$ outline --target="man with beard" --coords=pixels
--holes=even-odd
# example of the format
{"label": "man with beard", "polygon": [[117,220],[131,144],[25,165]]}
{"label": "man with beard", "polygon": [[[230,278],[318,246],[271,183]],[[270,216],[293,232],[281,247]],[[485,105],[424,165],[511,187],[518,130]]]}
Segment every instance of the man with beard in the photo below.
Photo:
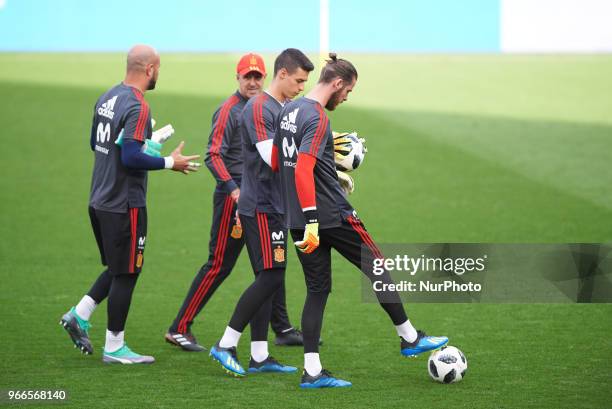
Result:
{"label": "man with beard", "polygon": [[[392,283],[388,272],[374,277],[372,266],[374,259],[383,257],[347,199],[338,179],[334,157],[334,143],[330,123],[323,107],[330,111],[346,100],[357,82],[357,71],[349,61],[337,58],[332,52],[328,61],[322,71],[317,85],[304,97],[285,105],[280,114],[281,120],[275,137],[273,154],[279,167],[287,226],[291,232],[305,276],[307,288],[307,295],[302,315],[302,324],[304,340],[304,371],[300,386],[304,388],[342,387],[352,386],[350,382],[333,377],[321,364],[318,351],[318,341],[322,326],[324,310],[331,287],[331,248],[335,249],[345,258],[363,271],[370,280],[379,280],[385,283]],[[384,302],[378,292],[380,304],[392,321],[401,340],[401,355],[413,356],[429,350],[440,348],[449,340],[445,337],[429,337],[414,328],[408,319],[398,294],[386,292]]]}
{"label": "man with beard", "polygon": [[190,162],[200,155],[182,156],[183,141],[168,157],[159,157],[147,154],[152,133],[152,124],[149,106],[144,97],[146,91],[154,89],[159,74],[160,56],[151,46],[137,45],[130,49],[127,58],[127,69],[124,81],[104,93],[98,100],[95,106],[90,138],[90,146],[95,155],[89,203],[89,215],[103,265],[107,267],[99,276],[87,294],[61,318],[60,323],[68,333],[75,347],[85,354],[92,354],[93,350],[88,334],[90,317],[97,306],[108,296],[107,310],[108,322],[102,362],[110,363],[133,364],[153,363],[155,358],[138,354],[130,350],[124,340],[124,330],[133,292],[143,265],[147,226],[146,198],[147,184],[147,174],[149,170],[169,169],[186,173],[197,170],[197,163]]}
{"label": "man with beard", "polygon": [[[242,176],[242,141],[240,130],[243,109],[248,100],[260,94],[266,75],[266,69],[262,57],[253,53],[248,53],[239,60],[236,69],[236,78],[238,82],[238,90],[222,103],[213,115],[211,130],[206,153],[205,163],[217,183],[213,198],[213,218],[211,228],[209,246],[209,257],[194,278],[186,297],[165,337],[166,341],[186,351],[200,352],[206,349],[199,344],[191,331],[191,327],[195,318],[225,279],[229,276],[245,244],[239,219],[235,216],[240,196],[240,187]],[[271,321],[272,327],[277,335],[276,345],[302,345],[302,333],[290,325],[285,300],[284,284],[274,296]]]}

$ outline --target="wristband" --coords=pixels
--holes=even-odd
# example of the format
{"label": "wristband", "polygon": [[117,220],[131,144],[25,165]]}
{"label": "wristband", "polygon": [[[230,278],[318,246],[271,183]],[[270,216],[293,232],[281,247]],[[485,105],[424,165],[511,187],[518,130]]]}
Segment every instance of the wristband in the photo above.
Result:
{"label": "wristband", "polygon": [[312,209],[311,207],[311,209],[304,211],[303,212],[305,218],[306,224],[317,223],[319,218],[318,212],[316,208]]}

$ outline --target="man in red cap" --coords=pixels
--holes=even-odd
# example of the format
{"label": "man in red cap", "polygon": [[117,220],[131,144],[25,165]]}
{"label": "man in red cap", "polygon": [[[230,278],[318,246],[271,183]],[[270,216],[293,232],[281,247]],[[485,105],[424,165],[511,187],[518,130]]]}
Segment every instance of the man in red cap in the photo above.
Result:
{"label": "man in red cap", "polygon": [[[239,131],[241,114],[246,103],[249,99],[261,93],[266,74],[265,64],[261,56],[250,53],[243,56],[237,64],[236,75],[238,90],[222,103],[213,115],[205,162],[217,183],[213,198],[213,216],[209,246],[209,258],[196,275],[177,315],[165,336],[166,341],[186,351],[198,352],[205,349],[197,342],[191,331],[191,326],[195,318],[220,285],[231,272],[245,244],[240,223],[236,216],[237,204],[239,200],[243,164],[241,135]],[[303,340],[301,332],[291,326],[287,313],[285,299],[285,290],[284,286],[275,294],[271,324],[277,336],[276,345],[302,345]]]}

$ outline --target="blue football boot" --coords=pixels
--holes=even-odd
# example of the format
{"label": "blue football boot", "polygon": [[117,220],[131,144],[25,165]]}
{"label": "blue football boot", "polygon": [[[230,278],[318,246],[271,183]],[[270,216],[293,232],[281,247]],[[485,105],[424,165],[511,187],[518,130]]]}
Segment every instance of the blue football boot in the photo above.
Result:
{"label": "blue football boot", "polygon": [[417,330],[417,339],[411,343],[407,341],[401,336],[401,355],[409,357],[415,357],[421,353],[438,349],[442,347],[448,343],[448,337],[443,336],[437,337],[431,336],[427,336],[423,331]]}
{"label": "blue football boot", "polygon": [[245,371],[238,360],[237,355],[236,347],[227,348],[223,348],[219,346],[219,341],[213,346],[211,347],[209,355],[215,360],[219,362],[226,371],[229,374],[237,377],[241,377],[246,375]]}
{"label": "blue football boot", "polygon": [[285,373],[294,373],[298,370],[296,367],[284,365],[280,363],[274,358],[272,356],[268,356],[265,360],[261,362],[256,362],[251,356],[248,372],[251,373],[262,373],[266,372]]}
{"label": "blue football boot", "polygon": [[302,388],[329,388],[348,387],[352,386],[352,383],[344,380],[333,377],[329,371],[323,369],[319,374],[315,376],[311,376],[304,370],[301,381],[300,386]]}

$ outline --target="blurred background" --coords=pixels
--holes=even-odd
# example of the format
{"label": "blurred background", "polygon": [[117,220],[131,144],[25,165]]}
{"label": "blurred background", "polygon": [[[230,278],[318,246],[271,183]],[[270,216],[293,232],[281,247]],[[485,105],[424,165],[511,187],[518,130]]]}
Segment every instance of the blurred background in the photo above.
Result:
{"label": "blurred background", "polygon": [[[149,228],[144,271],[135,294],[128,323],[130,346],[159,360],[151,368],[100,368],[99,354],[105,328],[104,306],[96,314],[91,332],[97,356],[84,358],[74,351],[56,321],[83,294],[102,269],[86,211],[93,158],[89,143],[93,105],[103,92],[124,79],[126,51],[135,43],[150,43],[162,53],[158,87],[145,95],[159,127],[171,122],[177,132],[164,148],[165,155],[182,139],[187,153],[205,153],[213,111],[236,90],[235,66],[243,52],[262,52],[270,75],[276,54],[287,47],[301,48],[319,65],[329,50],[355,63],[360,78],[348,101],[329,115],[334,131],[358,131],[370,148],[363,165],[353,173],[357,189],[349,199],[378,243],[599,243],[612,241],[612,0],[384,0],[361,2],[344,0],[244,1],[0,0],[0,282],[0,314],[4,337],[0,363],[0,388],[68,388],[72,405],[79,407],[245,407],[331,407],[584,408],[610,407],[611,304],[408,304],[410,320],[433,334],[445,334],[466,353],[471,366],[466,380],[448,389],[429,380],[425,360],[398,361],[395,333],[378,305],[362,303],[359,272],[341,257],[333,257],[334,288],[328,304],[323,332],[325,365],[355,383],[350,393],[303,394],[296,388],[297,378],[250,378],[236,386],[202,355],[182,354],[162,341],[194,275],[207,258],[214,180],[206,169],[187,177],[171,172],[153,172],[149,178],[148,202]],[[202,345],[211,346],[222,332],[240,293],[254,277],[245,254],[195,322],[194,331]],[[304,277],[292,252],[287,271],[287,296],[291,320],[299,326],[304,294]],[[301,351],[274,348],[274,357],[301,366]],[[248,357],[248,342],[243,343],[239,356]],[[306,90],[319,78],[315,70]]]}
{"label": "blurred background", "polygon": [[290,46],[313,52],[319,51],[321,28],[330,48],[342,52],[488,52],[612,52],[612,2],[605,0],[405,0],[381,0],[373,2],[356,2],[348,0],[311,0],[290,2],[270,0],[251,1],[235,0],[230,2],[188,0],[166,1],[140,1],[103,0],[97,1],[61,0],[0,0],[0,51],[124,51],[137,41],[153,44],[161,51],[217,52],[258,50],[275,52]]}

